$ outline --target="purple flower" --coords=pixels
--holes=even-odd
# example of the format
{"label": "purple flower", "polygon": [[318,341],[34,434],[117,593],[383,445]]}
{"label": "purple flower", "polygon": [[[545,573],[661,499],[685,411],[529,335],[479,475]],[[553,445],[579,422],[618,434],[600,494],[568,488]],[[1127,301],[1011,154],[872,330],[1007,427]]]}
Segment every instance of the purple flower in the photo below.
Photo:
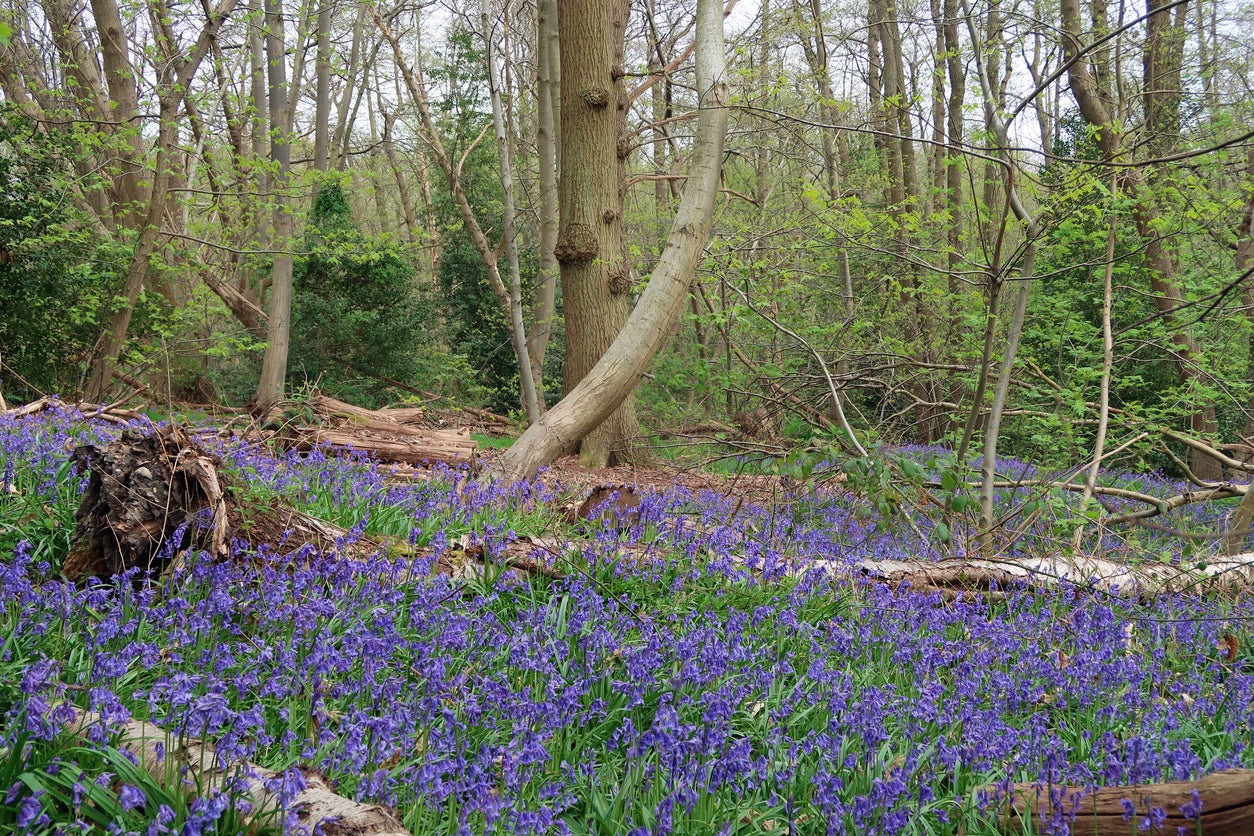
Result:
{"label": "purple flower", "polygon": [[130,784],[123,784],[119,792],[119,803],[123,810],[134,810],[143,808],[147,802],[146,796],[142,790]]}
{"label": "purple flower", "polygon": [[16,821],[17,827],[27,830],[50,823],[50,818],[43,810],[39,797],[43,794],[43,790],[39,790],[34,793],[23,798],[19,806]]}
{"label": "purple flower", "polygon": [[1191,801],[1186,803],[1180,807],[1181,812],[1184,817],[1191,820],[1199,818],[1201,814],[1202,806],[1202,801],[1198,791],[1195,787],[1191,793]]}

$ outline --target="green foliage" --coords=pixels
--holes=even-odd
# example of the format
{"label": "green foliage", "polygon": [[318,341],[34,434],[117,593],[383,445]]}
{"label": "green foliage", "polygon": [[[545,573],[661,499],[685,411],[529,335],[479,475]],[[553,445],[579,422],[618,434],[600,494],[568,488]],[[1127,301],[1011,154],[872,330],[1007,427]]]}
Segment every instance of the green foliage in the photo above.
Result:
{"label": "green foliage", "polygon": [[74,205],[67,176],[74,170],[76,150],[74,137],[58,129],[40,130],[12,105],[0,103],[0,357],[7,368],[2,375],[7,396],[19,399],[33,398],[44,392],[73,391],[84,369],[100,322],[110,304],[118,269],[126,261],[126,245],[97,239],[90,222]]}
{"label": "green foliage", "polygon": [[[432,191],[436,217],[441,219],[440,239],[445,242],[438,271],[439,304],[445,326],[444,335],[452,354],[464,359],[486,405],[502,414],[519,411],[519,386],[516,359],[510,340],[507,320],[491,287],[483,261],[462,224],[460,208],[443,181]],[[468,31],[457,29],[449,37],[445,47],[446,61],[431,75],[443,83],[449,91],[437,107],[436,117],[451,155],[463,161],[461,167],[462,186],[480,225],[486,230],[501,229],[502,196],[495,147],[490,141],[466,147],[488,127],[491,115],[482,92],[487,87],[481,48]],[[528,279],[536,274],[535,247],[520,239],[520,266],[524,281],[524,299],[531,297]],[[555,353],[548,361],[559,361],[561,356]]]}
{"label": "green foliage", "polygon": [[413,265],[397,243],[383,236],[366,236],[353,224],[346,195],[342,186],[333,183],[322,186],[316,196],[302,254],[295,263],[291,361],[288,374],[294,381],[320,379],[329,391],[375,405],[387,400],[386,385],[378,378],[389,378],[408,383],[420,382],[424,349],[430,346],[431,312],[417,292]]}

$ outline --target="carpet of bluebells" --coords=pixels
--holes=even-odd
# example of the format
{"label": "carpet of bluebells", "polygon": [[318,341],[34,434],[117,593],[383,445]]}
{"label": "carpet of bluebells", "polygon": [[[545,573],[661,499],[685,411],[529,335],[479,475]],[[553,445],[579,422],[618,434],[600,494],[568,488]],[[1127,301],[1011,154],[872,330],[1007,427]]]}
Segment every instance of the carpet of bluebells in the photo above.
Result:
{"label": "carpet of bluebells", "polygon": [[[347,797],[389,805],[415,834],[996,833],[998,789],[1017,781],[1094,786],[1195,778],[1218,768],[1254,765],[1254,659],[1249,650],[1250,601],[1176,597],[1141,605],[1111,597],[1009,590],[1004,600],[955,601],[863,583],[805,564],[875,557],[934,559],[940,552],[927,520],[894,524],[853,494],[797,495],[767,508],[679,489],[648,499],[631,530],[567,531],[566,580],[496,571],[458,580],[430,572],[430,551],[477,540],[492,554],[510,536],[560,531],[553,489],[534,484],[480,489],[451,473],[411,485],[388,482],[364,461],[314,454],[277,454],[243,442],[215,441],[237,484],[259,498],[280,496],[361,536],[393,538],[402,548],[287,554],[235,544],[243,560],[215,563],[193,555],[160,578],[128,577],[78,588],[57,580],[83,481],[69,464],[70,450],[85,439],[105,443],[118,428],[61,413],[0,422],[0,829],[17,833],[226,833],[291,830],[279,814],[248,825],[246,803],[229,792],[200,791],[192,777],[157,783],[118,749],[113,729],[130,718],[148,719],[172,735],[210,740],[228,768],[314,766]],[[1068,810],[1059,808],[1031,824],[1032,832],[1068,833]],[[66,731],[73,705],[103,717],[86,735]],[[1156,811],[1131,810],[1128,832],[1153,830]],[[1015,544],[1020,549],[1047,548],[1048,526]],[[1139,478],[1138,489],[1170,491],[1167,481]],[[1111,542],[1107,552],[1146,547]]]}

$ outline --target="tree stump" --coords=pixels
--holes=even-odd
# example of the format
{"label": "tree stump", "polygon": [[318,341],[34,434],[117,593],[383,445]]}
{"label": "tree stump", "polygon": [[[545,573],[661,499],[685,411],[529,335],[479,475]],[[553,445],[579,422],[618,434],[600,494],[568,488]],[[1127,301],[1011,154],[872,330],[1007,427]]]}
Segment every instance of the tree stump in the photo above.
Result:
{"label": "tree stump", "polygon": [[233,539],[246,540],[254,546],[270,545],[292,551],[311,544],[323,551],[335,548],[346,530],[293,509],[276,500],[243,507],[217,457],[206,450],[179,426],[166,426],[147,433],[129,428],[102,450],[88,444],[74,450],[74,460],[90,477],[76,516],[77,525],[61,572],[74,583],[93,577],[110,577],[135,567],[147,572],[160,572],[181,552],[188,549],[206,550],[216,561],[230,558]]}

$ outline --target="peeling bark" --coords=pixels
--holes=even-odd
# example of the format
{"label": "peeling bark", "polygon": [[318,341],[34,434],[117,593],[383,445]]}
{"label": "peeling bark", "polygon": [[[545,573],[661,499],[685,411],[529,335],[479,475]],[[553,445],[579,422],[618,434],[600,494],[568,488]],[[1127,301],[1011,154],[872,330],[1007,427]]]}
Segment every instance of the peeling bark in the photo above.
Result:
{"label": "peeling bark", "polygon": [[291,551],[309,544],[323,551],[333,549],[346,531],[277,502],[251,506],[240,502],[218,460],[180,427],[167,426],[148,433],[129,428],[102,450],[88,444],[75,450],[74,461],[90,476],[76,516],[77,525],[61,572],[74,583],[93,577],[108,577],[136,568],[151,572],[163,571],[186,549],[204,549],[216,560],[229,559],[234,538]]}

